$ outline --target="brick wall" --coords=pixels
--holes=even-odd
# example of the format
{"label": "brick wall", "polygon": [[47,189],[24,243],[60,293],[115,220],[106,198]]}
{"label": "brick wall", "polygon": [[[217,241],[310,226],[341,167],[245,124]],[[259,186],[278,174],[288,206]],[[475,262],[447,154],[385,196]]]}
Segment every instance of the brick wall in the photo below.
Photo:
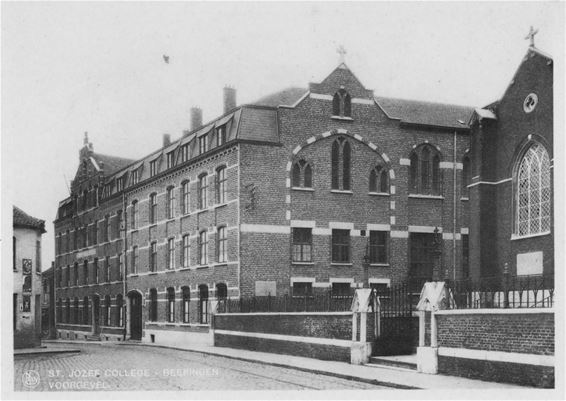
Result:
{"label": "brick wall", "polygon": [[[215,346],[221,346],[259,351],[293,355],[329,360],[350,361],[350,347],[327,344],[321,344],[297,340],[291,341],[267,338],[250,337],[241,335],[229,335],[216,332],[222,330],[253,333],[276,334],[291,336],[298,336],[319,339],[352,340],[352,313],[305,313],[273,313],[271,314],[219,314],[214,316],[214,336]],[[368,332],[373,331],[371,322],[368,326]]]}
{"label": "brick wall", "polygon": [[[478,311],[478,314],[437,314],[438,343],[439,349],[438,365],[439,373],[496,381],[507,382],[540,387],[552,387],[554,383],[554,367],[525,361],[520,355],[533,355],[554,356],[554,313],[543,312],[539,313],[483,313]],[[442,355],[442,348],[465,350],[487,351],[486,356],[479,359],[464,356]],[[510,361],[500,361],[497,352],[514,353]]]}

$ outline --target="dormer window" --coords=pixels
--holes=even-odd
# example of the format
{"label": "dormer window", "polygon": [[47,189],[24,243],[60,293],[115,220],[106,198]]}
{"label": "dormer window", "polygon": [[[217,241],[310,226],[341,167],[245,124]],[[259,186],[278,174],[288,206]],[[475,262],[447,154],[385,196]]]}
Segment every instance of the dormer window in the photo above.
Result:
{"label": "dormer window", "polygon": [[189,158],[189,144],[186,144],[182,146],[180,150],[180,161],[181,163],[186,162]]}
{"label": "dormer window", "polygon": [[203,154],[207,152],[208,150],[208,143],[207,138],[208,140],[208,135],[202,135],[202,136],[198,138],[199,146],[199,154]]}
{"label": "dormer window", "polygon": [[334,95],[333,100],[333,116],[342,117],[347,117],[351,118],[351,98],[347,91],[343,88],[339,89]]}
{"label": "dormer window", "polygon": [[152,177],[156,175],[157,173],[157,160],[154,160],[150,162],[150,177]]}
{"label": "dormer window", "polygon": [[167,157],[167,167],[168,169],[174,166],[174,151],[170,151],[172,152],[167,153],[166,159]]}
{"label": "dormer window", "polygon": [[124,186],[124,177],[122,176],[116,180],[116,188],[117,192],[119,192],[123,190]]}
{"label": "dormer window", "polygon": [[226,125],[224,125],[217,128],[217,146],[220,146],[226,143]]}
{"label": "dormer window", "polygon": [[134,185],[138,183],[139,181],[139,169],[136,169],[131,172],[131,185]]}

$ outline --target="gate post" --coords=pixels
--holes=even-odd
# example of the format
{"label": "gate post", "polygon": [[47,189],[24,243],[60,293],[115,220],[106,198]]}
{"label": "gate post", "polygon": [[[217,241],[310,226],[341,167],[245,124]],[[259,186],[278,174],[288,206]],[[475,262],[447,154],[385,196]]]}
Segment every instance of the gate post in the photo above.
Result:
{"label": "gate post", "polygon": [[[352,332],[351,357],[351,364],[361,365],[362,364],[368,363],[373,349],[373,342],[367,342],[367,321],[370,304],[372,305],[371,310],[375,311],[372,302],[374,302],[371,289],[367,288],[365,289],[357,289],[354,295],[351,308],[352,314]],[[358,336],[358,329],[359,331],[359,341],[357,340]],[[359,315],[359,326],[357,320]]]}
{"label": "gate post", "polygon": [[[417,349],[417,371],[424,373],[434,374],[438,374],[438,356],[437,329],[435,311],[448,308],[453,304],[452,296],[448,288],[446,287],[445,282],[426,282],[423,287],[417,308],[420,314],[419,319],[419,346]],[[425,337],[426,331],[426,312],[430,312],[430,346],[426,346]]]}

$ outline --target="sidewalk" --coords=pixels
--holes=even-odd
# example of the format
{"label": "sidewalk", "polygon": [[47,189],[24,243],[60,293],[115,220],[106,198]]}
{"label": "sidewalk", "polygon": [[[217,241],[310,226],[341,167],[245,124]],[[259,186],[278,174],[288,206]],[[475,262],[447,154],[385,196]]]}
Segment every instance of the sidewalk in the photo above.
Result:
{"label": "sidewalk", "polygon": [[[65,348],[63,349],[58,347],[54,347],[47,345],[43,345],[39,347],[16,349],[14,351],[14,356],[39,355],[59,354],[66,353],[80,353],[82,350],[75,348]],[[59,341],[53,340],[45,340],[41,343],[59,343]]]}
{"label": "sidewalk", "polygon": [[326,361],[310,358],[229,348],[199,345],[174,346],[126,341],[117,343],[111,342],[100,342],[52,340],[49,342],[60,343],[79,343],[105,345],[140,346],[174,349],[224,357],[234,359],[265,364],[331,376],[401,389],[450,390],[474,389],[489,390],[527,390],[532,388],[517,385],[476,380],[453,376],[426,374],[407,369],[385,366],[381,367],[358,365],[352,365],[345,362]]}

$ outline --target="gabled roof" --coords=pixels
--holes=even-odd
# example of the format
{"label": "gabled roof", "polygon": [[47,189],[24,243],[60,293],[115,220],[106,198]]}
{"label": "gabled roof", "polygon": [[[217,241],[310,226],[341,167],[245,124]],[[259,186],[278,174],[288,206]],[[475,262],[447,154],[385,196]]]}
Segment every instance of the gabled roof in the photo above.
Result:
{"label": "gabled roof", "polygon": [[93,153],[92,156],[95,160],[100,168],[103,169],[105,175],[110,175],[136,161],[135,160],[118,157],[106,155],[95,153]]}
{"label": "gabled roof", "polygon": [[45,233],[45,221],[31,216],[26,213],[15,205],[13,207],[13,227],[19,227],[30,228],[38,230],[42,233]]}
{"label": "gabled roof", "polygon": [[300,98],[306,94],[308,90],[304,88],[290,87],[283,90],[271,94],[263,97],[250,104],[261,106],[273,107],[282,106],[291,106],[295,104]]}
{"label": "gabled roof", "polygon": [[473,107],[457,105],[427,102],[423,101],[400,99],[395,98],[375,97],[375,101],[391,119],[399,119],[402,123],[440,127],[464,129],[469,128],[468,123],[474,110]]}

